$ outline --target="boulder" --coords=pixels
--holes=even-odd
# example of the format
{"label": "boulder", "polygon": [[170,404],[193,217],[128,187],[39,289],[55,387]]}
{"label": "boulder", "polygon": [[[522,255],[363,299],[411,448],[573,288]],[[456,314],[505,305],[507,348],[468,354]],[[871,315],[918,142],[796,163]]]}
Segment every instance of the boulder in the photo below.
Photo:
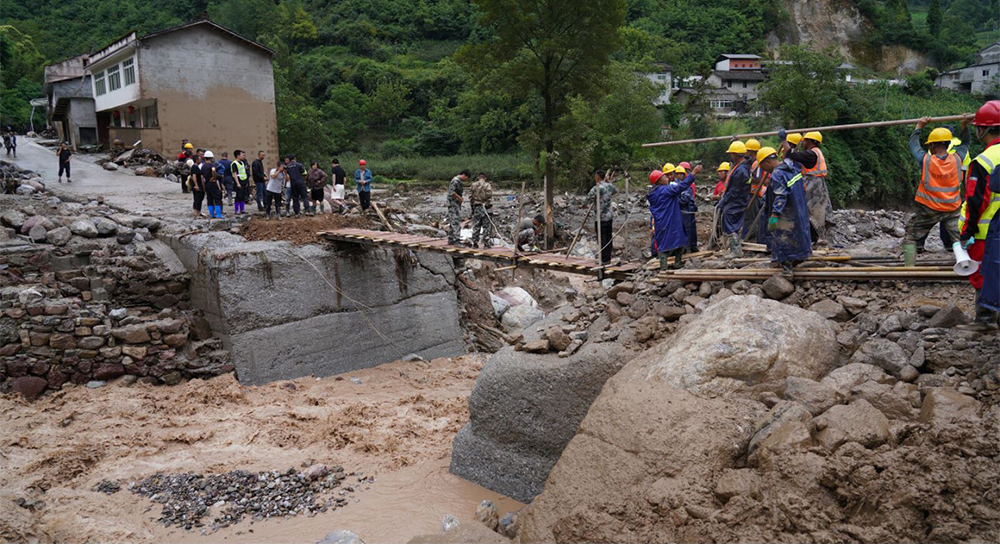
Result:
{"label": "boulder", "polygon": [[51,244],[58,246],[63,246],[68,243],[72,236],[71,230],[67,227],[63,226],[51,230],[46,233],[46,241]]}
{"label": "boulder", "polygon": [[901,347],[892,341],[880,338],[876,338],[865,343],[854,353],[851,359],[851,363],[863,363],[877,366],[896,376],[909,362],[909,358]]}
{"label": "boulder", "polygon": [[899,394],[895,388],[886,384],[873,381],[867,381],[854,387],[851,393],[852,397],[865,400],[890,419],[905,420],[911,420],[914,416],[914,410],[909,400],[905,397]]}
{"label": "boulder", "polygon": [[817,416],[842,400],[842,396],[830,385],[805,378],[790,376],[786,380],[785,398],[802,404],[812,416]]}
{"label": "boulder", "polygon": [[776,274],[767,279],[762,286],[764,292],[767,297],[772,299],[779,300],[786,298],[795,291],[794,285],[788,280],[780,275]]}
{"label": "boulder", "polygon": [[34,224],[28,233],[28,237],[34,242],[39,243],[45,241],[46,239],[47,232],[44,226],[40,224]]}
{"label": "boulder", "polygon": [[841,395],[846,397],[854,387],[866,381],[872,380],[881,383],[885,383],[891,380],[882,369],[869,364],[854,362],[834,370],[821,380],[822,383],[831,387]]}
{"label": "boulder", "polygon": [[93,222],[86,220],[77,220],[70,224],[69,228],[73,234],[89,238],[94,238],[98,236],[98,231]]}
{"label": "boulder", "polygon": [[511,306],[502,316],[501,322],[506,329],[511,332],[523,329],[531,325],[544,318],[545,314],[536,307],[526,304]]}
{"label": "boulder", "polygon": [[847,442],[856,442],[867,448],[874,448],[890,440],[889,422],[885,415],[874,407],[868,402],[862,399],[853,401],[850,405],[837,405],[815,419],[815,427],[820,430],[815,437],[819,444],[832,452]]}
{"label": "boulder", "polygon": [[14,379],[11,385],[12,391],[22,394],[28,400],[34,400],[38,398],[46,388],[48,384],[47,380],[43,378],[35,376],[23,376]]}
{"label": "boulder", "polygon": [[528,292],[521,288],[511,286],[503,289],[497,293],[497,296],[502,299],[507,301],[511,306],[528,305],[532,307],[537,307],[537,303],[533,297]]}
{"label": "boulder", "polygon": [[15,191],[15,194],[23,196],[27,196],[33,194],[36,190],[30,185],[26,183],[18,186]]}
{"label": "boulder", "polygon": [[97,235],[102,237],[115,235],[117,233],[118,227],[117,223],[106,218],[100,217],[94,219],[93,222],[97,231]]}
{"label": "boulder", "polygon": [[609,343],[587,343],[571,356],[562,359],[554,354],[535,355],[505,347],[491,357],[480,374],[469,399],[470,422],[459,431],[454,440],[450,472],[487,488],[527,503],[539,493],[551,468],[571,438],[607,379],[622,367],[622,348]]}
{"label": "boulder", "polygon": [[651,377],[684,389],[722,393],[740,389],[760,387],[781,390],[788,376],[795,376],[818,380],[837,364],[838,348],[835,333],[829,322],[813,312],[753,296],[732,296],[716,303],[678,329],[671,341],[662,343],[640,355],[638,360],[650,367]]}
{"label": "boulder", "polygon": [[[748,452],[749,460],[754,464],[759,463],[758,452],[762,446],[771,449],[783,449],[786,445],[788,432],[793,429],[788,425],[794,423],[805,424],[811,421],[812,417],[806,408],[797,402],[785,400],[779,402],[768,411],[754,426],[754,433],[748,445]],[[773,438],[771,436],[777,433],[781,435]]]}
{"label": "boulder", "polygon": [[494,312],[495,316],[500,319],[504,313],[509,309],[511,305],[508,301],[504,299],[499,297],[493,293],[490,293],[490,299]]}
{"label": "boulder", "polygon": [[809,310],[817,313],[825,318],[840,322],[845,321],[851,317],[844,307],[839,303],[833,300],[826,299],[817,302],[810,306]]}
{"label": "boulder", "polygon": [[572,341],[568,334],[559,326],[550,326],[546,332],[546,336],[552,349],[560,352],[565,350]]}
{"label": "boulder", "polygon": [[119,166],[115,163],[110,161],[103,164],[103,168],[106,170],[111,171],[115,171],[119,169]]}
{"label": "boulder", "polygon": [[0,224],[20,230],[27,219],[24,213],[14,210],[9,210],[0,215]]}
{"label": "boulder", "polygon": [[928,321],[926,325],[927,328],[950,328],[955,326],[969,323],[969,317],[953,304],[950,304],[934,314]]}
{"label": "boulder", "polygon": [[979,419],[979,413],[982,407],[981,403],[975,399],[950,388],[948,387],[928,388],[919,412],[918,421],[940,427],[953,424],[960,421],[975,421]]}

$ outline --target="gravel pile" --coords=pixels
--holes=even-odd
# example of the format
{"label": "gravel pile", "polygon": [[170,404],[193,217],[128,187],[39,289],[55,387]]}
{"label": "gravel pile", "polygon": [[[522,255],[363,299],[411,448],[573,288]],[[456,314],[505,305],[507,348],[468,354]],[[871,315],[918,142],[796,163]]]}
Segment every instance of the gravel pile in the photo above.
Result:
{"label": "gravel pile", "polygon": [[[345,506],[348,501],[347,495],[354,492],[354,487],[342,484],[347,477],[342,467],[335,467],[330,471],[323,465],[313,465],[302,471],[291,468],[284,472],[272,471],[255,473],[239,470],[221,474],[204,475],[188,473],[170,475],[158,473],[143,480],[129,484],[128,488],[133,492],[163,505],[158,521],[167,527],[176,526],[189,530],[207,526],[212,531],[239,523],[248,515],[254,521],[261,521],[267,518],[293,516],[304,513],[311,515]],[[355,473],[359,482],[374,481]]]}

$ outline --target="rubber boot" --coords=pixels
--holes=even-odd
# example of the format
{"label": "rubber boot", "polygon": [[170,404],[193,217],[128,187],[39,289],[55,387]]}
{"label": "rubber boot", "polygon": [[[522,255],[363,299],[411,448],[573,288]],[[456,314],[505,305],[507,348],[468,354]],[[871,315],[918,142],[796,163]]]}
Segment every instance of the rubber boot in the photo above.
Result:
{"label": "rubber boot", "polygon": [[916,253],[917,249],[915,244],[909,243],[911,244],[904,244],[903,248],[904,266],[907,267],[914,267],[916,263]]}
{"label": "rubber boot", "polygon": [[683,268],[682,254],[679,250],[674,256],[674,261],[670,268],[675,270]]}
{"label": "rubber boot", "polygon": [[729,235],[730,258],[740,258],[743,256],[742,247],[742,241],[740,236],[737,232]]}
{"label": "rubber boot", "polygon": [[783,261],[781,264],[782,267],[781,276],[787,279],[793,278],[794,264],[790,261]]}
{"label": "rubber boot", "polygon": [[325,214],[325,202],[323,201],[321,201],[319,207],[321,216],[323,214]]}

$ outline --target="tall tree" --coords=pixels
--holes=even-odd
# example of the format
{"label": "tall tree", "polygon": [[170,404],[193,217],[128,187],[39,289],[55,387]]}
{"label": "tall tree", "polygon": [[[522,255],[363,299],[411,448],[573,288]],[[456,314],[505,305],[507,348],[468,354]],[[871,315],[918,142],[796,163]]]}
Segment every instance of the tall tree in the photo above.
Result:
{"label": "tall tree", "polygon": [[938,36],[941,28],[942,16],[941,4],[940,0],[931,0],[927,17],[927,21],[931,35]]}
{"label": "tall tree", "polygon": [[765,109],[777,113],[784,124],[789,127],[820,126],[836,120],[839,110],[843,109],[844,103],[841,97],[845,85],[837,70],[843,59],[800,46],[783,46],[780,51],[780,58],[788,64],[778,64],[773,67],[768,79],[761,87],[759,102]]}
{"label": "tall tree", "polygon": [[605,92],[605,77],[611,54],[621,46],[620,29],[625,22],[626,0],[590,0],[584,3],[573,0],[474,0],[483,14],[481,24],[492,29],[494,35],[482,43],[466,46],[459,56],[463,63],[474,72],[484,76],[481,80],[489,87],[500,87],[511,90],[521,99],[537,99],[540,103],[540,117],[532,127],[532,139],[539,142],[544,161],[545,209],[547,220],[547,238],[552,239],[554,224],[552,212],[554,173],[553,162],[559,138],[558,130],[561,119],[570,114],[569,99],[575,96],[586,98],[599,97]]}

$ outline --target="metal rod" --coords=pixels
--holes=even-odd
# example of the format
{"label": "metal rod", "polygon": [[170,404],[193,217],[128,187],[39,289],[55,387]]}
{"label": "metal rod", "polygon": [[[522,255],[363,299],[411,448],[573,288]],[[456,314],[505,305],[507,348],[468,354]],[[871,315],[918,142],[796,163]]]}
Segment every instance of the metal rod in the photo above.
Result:
{"label": "metal rod", "polygon": [[519,205],[517,219],[513,227],[513,261],[516,267],[519,242],[518,238],[519,234],[519,225],[521,221],[523,208],[523,196],[526,190],[526,182],[522,182],[521,192],[519,193],[518,198]]}
{"label": "metal rod", "polygon": [[[803,133],[815,131],[824,132],[870,128],[916,124],[920,118],[910,119],[860,123],[796,129],[785,129],[789,132]],[[702,143],[721,141],[730,141],[736,139],[768,137],[779,135],[779,130],[771,131],[723,136],[648,143],[642,145],[642,147],[653,147]],[[959,121],[966,117],[966,114],[946,116],[929,118],[931,123],[954,121]]]}

